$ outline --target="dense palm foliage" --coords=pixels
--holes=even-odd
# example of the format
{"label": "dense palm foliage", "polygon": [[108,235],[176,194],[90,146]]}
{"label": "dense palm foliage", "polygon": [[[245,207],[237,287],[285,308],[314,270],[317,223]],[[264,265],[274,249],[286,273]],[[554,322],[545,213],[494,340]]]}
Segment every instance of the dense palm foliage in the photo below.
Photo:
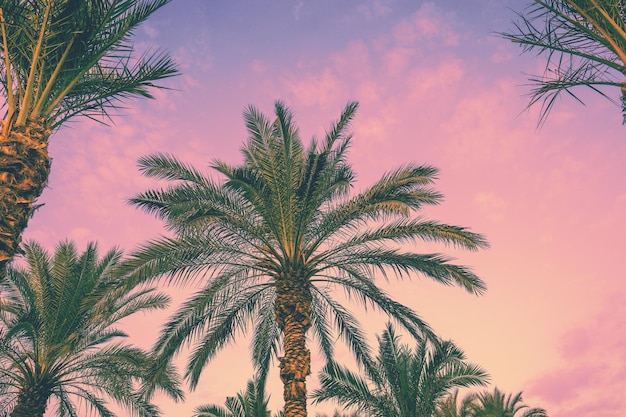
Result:
{"label": "dense palm foliage", "polygon": [[176,70],[172,60],[162,52],[135,54],[129,41],[133,31],[153,13],[170,0],[0,0],[0,84],[4,93],[6,113],[1,123],[0,146],[0,278],[6,264],[16,253],[24,229],[36,206],[35,202],[47,184],[50,168],[50,158],[48,154],[48,139],[53,131],[74,116],[108,117],[108,112],[121,100],[136,96],[151,97],[149,91],[155,81],[174,75]]}
{"label": "dense palm foliage", "polygon": [[[265,392],[265,382],[258,378],[248,381],[245,391],[239,393],[233,397],[226,397],[225,406],[216,405],[214,404],[197,407],[194,413],[194,417],[271,417],[272,414],[268,407],[269,398]],[[278,412],[273,417],[282,417],[284,413]]]}
{"label": "dense palm foliage", "polygon": [[525,51],[533,51],[547,56],[548,61],[543,75],[531,78],[531,82],[536,86],[532,91],[529,106],[542,101],[540,124],[544,120],[560,93],[565,92],[580,101],[571,89],[580,86],[588,87],[608,98],[601,86],[615,86],[621,88],[621,103],[625,123],[626,119],[626,9],[625,0],[535,0],[525,11],[518,14],[519,19],[515,23],[514,30],[501,34],[506,38],[520,44]]}
{"label": "dense palm foliage", "polygon": [[473,408],[472,417],[547,417],[546,411],[541,408],[532,408],[524,404],[521,392],[514,395],[510,394],[506,395],[497,388],[492,392],[485,391],[479,394],[475,397],[475,403]]}
{"label": "dense palm foliage", "polygon": [[434,342],[420,339],[414,349],[401,343],[392,326],[388,325],[382,335],[378,337],[379,353],[374,367],[365,368],[365,378],[343,366],[331,363],[326,366],[320,376],[321,388],[315,391],[313,395],[317,402],[330,400],[335,401],[345,407],[354,407],[360,412],[371,417],[435,417],[438,404],[456,388],[480,385],[484,385],[488,378],[486,372],[476,365],[466,362],[464,353],[450,341]]}
{"label": "dense palm foliage", "polygon": [[441,400],[440,400],[435,412],[435,417],[472,417],[476,407],[475,401],[477,397],[477,395],[473,393],[467,395],[460,400],[459,399],[459,390],[457,389],[450,394]]}
{"label": "dense palm foliage", "polygon": [[77,409],[86,407],[99,416],[113,416],[105,398],[113,400],[137,416],[158,416],[158,409],[148,401],[149,394],[156,389],[162,390],[176,398],[181,398],[175,375],[170,367],[157,371],[156,361],[145,351],[121,342],[126,335],[114,326],[122,319],[138,312],[164,308],[168,302],[167,297],[149,288],[128,289],[116,273],[121,255],[119,251],[111,250],[99,260],[95,244],[90,244],[82,255],[77,252],[73,244],[65,242],[58,245],[53,257],[35,243],[25,245],[26,267],[9,266],[5,280],[0,285],[0,399],[0,412],[10,412],[12,417],[42,417],[49,403],[56,404],[59,416],[76,416]]}
{"label": "dense palm foliage", "polygon": [[276,118],[272,121],[250,106],[244,115],[249,138],[242,150],[244,162],[236,167],[218,160],[211,165],[225,179],[221,183],[168,155],[154,155],[140,159],[140,168],[146,176],[172,181],[171,187],[144,192],[132,200],[133,204],[163,219],[176,236],[149,242],[133,255],[127,265],[131,282],[149,280],[163,274],[178,282],[199,274],[204,278],[204,287],[184,303],[164,329],[155,349],[165,359],[171,359],[185,343],[193,343],[186,374],[194,388],[207,362],[239,333],[252,324],[253,356],[256,364],[267,363],[268,357],[277,355],[282,340],[282,355],[279,359],[280,376],[284,384],[285,416],[306,416],[306,378],[310,371],[310,352],[305,341],[309,327],[328,360],[333,357],[334,329],[338,330],[360,362],[371,363],[368,345],[356,318],[334,297],[340,289],[363,305],[377,307],[417,337],[429,329],[414,312],[391,299],[374,282],[377,273],[402,277],[420,274],[447,285],[458,285],[473,293],[482,293],[485,285],[473,272],[438,253],[421,254],[414,252],[415,244],[421,241],[441,242],[472,250],[488,246],[484,238],[463,228],[414,217],[413,213],[424,205],[438,204],[442,196],[430,187],[438,173],[434,167],[408,164],[386,174],[376,183],[358,194],[350,195],[355,176],[346,158],[352,136],[347,130],[357,108],[357,103],[350,103],[320,143],[314,139],[305,150],[291,112],[280,101],[275,105]]}

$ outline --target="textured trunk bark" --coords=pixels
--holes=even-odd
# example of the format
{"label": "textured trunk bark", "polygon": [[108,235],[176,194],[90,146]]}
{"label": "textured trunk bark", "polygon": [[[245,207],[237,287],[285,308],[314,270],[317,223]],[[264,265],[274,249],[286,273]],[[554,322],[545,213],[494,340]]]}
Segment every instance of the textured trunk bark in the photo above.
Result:
{"label": "textured trunk bark", "polygon": [[283,334],[284,356],[279,358],[280,376],[284,386],[284,417],[307,417],[307,401],[306,378],[310,373],[310,352],[306,347],[306,333],[310,326],[311,304],[312,299],[307,279],[301,273],[293,272],[279,277],[276,281],[276,299],[275,310],[277,323]]}
{"label": "textured trunk bark", "polygon": [[2,125],[2,133],[0,137],[0,279],[4,276],[6,265],[14,256],[21,241],[22,234],[34,209],[36,200],[46,186],[50,170],[50,159],[48,153],[48,141],[51,131],[45,127],[43,120],[33,121],[29,120],[25,126],[6,127],[7,120],[3,120]]}
{"label": "textured trunk bark", "polygon": [[51,393],[49,388],[44,385],[35,385],[34,387],[30,387],[20,390],[17,403],[10,415],[12,417],[43,417],[47,407],[47,403]]}

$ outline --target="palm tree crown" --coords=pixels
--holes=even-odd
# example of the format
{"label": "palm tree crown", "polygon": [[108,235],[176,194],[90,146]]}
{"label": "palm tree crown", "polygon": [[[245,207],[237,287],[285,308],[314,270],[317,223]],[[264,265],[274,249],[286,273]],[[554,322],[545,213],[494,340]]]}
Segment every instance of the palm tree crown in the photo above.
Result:
{"label": "palm tree crown", "polygon": [[476,405],[475,402],[478,394],[471,393],[459,400],[459,389],[455,389],[454,391],[439,401],[435,413],[435,417],[473,417],[473,414],[476,409]]}
{"label": "palm tree crown", "polygon": [[475,403],[473,407],[472,417],[547,417],[546,411],[541,408],[532,408],[527,405],[523,404],[522,392],[520,392],[514,395],[510,394],[506,395],[496,387],[493,392],[486,391],[479,394],[475,397]]}
{"label": "palm tree crown", "polygon": [[35,207],[35,201],[43,191],[49,176],[50,160],[48,153],[48,139],[52,131],[71,118],[79,115],[108,118],[110,110],[118,105],[120,101],[135,96],[151,97],[150,91],[156,81],[175,75],[177,71],[173,62],[168,55],[160,51],[135,54],[130,40],[135,28],[170,0],[0,0],[0,84],[6,100],[6,113],[1,123],[0,148],[0,278],[6,265],[16,253],[22,234]]}
{"label": "palm tree crown", "polygon": [[366,341],[355,317],[333,297],[338,288],[365,305],[373,305],[389,315],[416,336],[430,330],[413,311],[394,301],[374,284],[376,272],[404,277],[419,273],[447,285],[458,284],[473,294],[483,292],[485,285],[475,274],[440,254],[421,254],[404,250],[398,245],[422,240],[444,242],[472,250],[488,246],[484,238],[463,228],[411,216],[420,206],[439,203],[442,196],[430,187],[438,171],[433,167],[407,164],[387,174],[360,194],[350,195],[355,176],[346,158],[352,136],[347,130],[357,108],[357,103],[350,103],[322,141],[313,140],[308,149],[304,148],[290,110],[277,101],[275,120],[271,121],[253,107],[249,107],[244,115],[249,138],[242,150],[245,162],[237,167],[218,160],[211,165],[226,180],[218,182],[171,156],[153,155],[140,159],[140,168],[145,175],[174,182],[169,188],[148,191],[132,199],[132,203],[164,220],[176,237],[153,240],[132,255],[127,265],[131,282],[152,279],[163,274],[180,281],[196,273],[204,273],[206,285],[184,304],[164,329],[155,349],[166,358],[171,358],[185,342],[195,341],[186,373],[194,387],[206,362],[241,330],[253,323],[253,356],[257,365],[267,363],[268,356],[276,355],[281,337],[283,354],[280,360],[280,374],[284,384],[285,412],[286,417],[307,415],[305,379],[310,372],[310,353],[306,346],[306,333],[311,326],[324,355],[330,360],[333,353],[333,328],[337,328],[360,362],[371,362]]}
{"label": "palm tree crown", "polygon": [[0,285],[3,296],[0,300],[0,394],[2,400],[0,411],[12,410],[11,417],[43,416],[50,399],[55,399],[59,416],[75,416],[78,404],[87,405],[96,415],[113,416],[103,398],[107,397],[127,408],[136,416],[158,416],[158,409],[148,402],[147,398],[154,389],[161,389],[176,398],[181,398],[175,375],[170,367],[157,374],[151,372],[157,367],[154,359],[144,351],[118,341],[126,335],[114,326],[122,319],[138,312],[164,308],[169,298],[150,289],[128,289],[116,273],[121,256],[120,251],[112,250],[98,260],[96,246],[90,243],[85,252],[79,255],[72,243],[60,243],[52,257],[36,243],[25,244],[26,268],[10,267],[6,278]]}
{"label": "palm tree crown", "polygon": [[392,326],[388,325],[382,335],[378,337],[379,353],[374,367],[365,367],[366,379],[342,366],[331,363],[326,366],[321,374],[321,388],[314,392],[315,401],[333,400],[346,407],[355,407],[360,412],[372,417],[435,417],[439,402],[456,388],[486,384],[488,374],[478,366],[466,362],[464,353],[450,341],[434,343],[420,339],[414,349],[400,343]]}
{"label": "palm tree crown", "polygon": [[177,74],[171,59],[161,51],[134,56],[133,45],[129,42],[134,30],[152,14],[171,0],[1,0],[2,49],[0,53],[1,83],[7,99],[6,129],[27,124],[29,119],[43,119],[46,128],[54,129],[73,116],[81,114],[90,117],[104,115],[120,100],[133,96],[152,97],[148,89],[155,86],[152,82]]}
{"label": "palm tree crown", "polygon": [[574,87],[585,86],[608,98],[601,86],[616,86],[621,88],[621,107],[626,123],[626,81],[623,77],[626,73],[626,2],[619,0],[535,0],[524,12],[519,14],[513,31],[500,34],[505,38],[520,44],[525,51],[533,51],[547,55],[548,60],[543,76],[532,77],[530,81],[536,86],[531,93],[530,106],[542,101],[540,124],[543,123],[559,94],[565,92],[580,101],[572,90]]}
{"label": "palm tree crown", "polygon": [[[226,397],[225,406],[212,404],[200,406],[195,409],[194,417],[271,417],[272,413],[268,408],[269,398],[265,391],[265,382],[258,378],[252,380],[248,380],[245,391],[239,392],[236,396]],[[278,412],[273,417],[283,417],[283,412]]]}

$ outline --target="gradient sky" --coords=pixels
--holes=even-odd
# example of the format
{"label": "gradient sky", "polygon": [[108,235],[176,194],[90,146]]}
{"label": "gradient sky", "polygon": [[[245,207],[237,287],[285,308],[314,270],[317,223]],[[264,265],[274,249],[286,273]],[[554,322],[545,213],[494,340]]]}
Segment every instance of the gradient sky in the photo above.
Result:
{"label": "gradient sky", "polygon": [[[489,370],[493,385],[507,392],[524,392],[525,403],[546,408],[552,417],[616,417],[626,411],[626,287],[624,283],[624,237],[626,233],[626,135],[619,109],[607,100],[581,91],[586,107],[569,98],[560,99],[543,129],[537,130],[538,110],[524,111],[527,101],[526,73],[539,73],[545,61],[492,34],[511,28],[510,19],[528,2],[491,0],[421,2],[417,0],[273,0],[243,1],[175,0],[152,17],[137,33],[137,48],[164,47],[177,59],[183,75],[166,83],[172,90],[156,92],[156,101],[131,100],[108,127],[80,118],[55,133],[51,140],[52,175],[40,202],[45,203],[31,222],[24,237],[52,248],[60,239],[73,239],[83,250],[87,241],[98,240],[102,251],[116,245],[128,250],[162,232],[160,222],[125,204],[126,199],[156,184],[138,174],[136,160],[151,152],[169,152],[203,170],[214,157],[237,163],[246,136],[241,111],[250,103],[271,115],[274,100],[283,99],[294,111],[303,137],[321,136],[349,100],[358,100],[361,106],[352,127],[355,134],[350,158],[358,175],[357,189],[367,187],[384,172],[410,161],[438,166],[441,171],[436,187],[447,196],[443,204],[427,210],[423,215],[447,223],[467,226],[487,236],[493,248],[474,254],[439,248],[474,269],[488,283],[488,294],[477,298],[457,288],[438,286],[422,278],[383,285],[395,298],[417,310],[443,337],[455,340],[471,360]],[[247,340],[239,338],[239,343],[220,354],[207,369],[198,389],[181,405],[159,398],[166,416],[190,415],[194,407],[208,402],[223,403],[225,397],[243,389],[250,374]],[[142,317],[127,324],[134,342],[149,348],[167,314]],[[275,410],[283,403],[277,372],[270,374],[271,405]],[[372,335],[382,330],[384,319],[363,315],[363,324]],[[321,359],[316,355],[309,387],[314,388]],[[333,410],[331,405],[310,410]],[[186,292],[173,291],[178,300]]]}

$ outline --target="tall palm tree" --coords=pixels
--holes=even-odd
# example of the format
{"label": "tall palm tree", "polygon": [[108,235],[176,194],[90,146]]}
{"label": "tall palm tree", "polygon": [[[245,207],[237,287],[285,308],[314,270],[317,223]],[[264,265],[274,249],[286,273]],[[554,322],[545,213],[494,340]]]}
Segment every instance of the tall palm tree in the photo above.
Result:
{"label": "tall palm tree", "polygon": [[477,395],[472,417],[547,417],[546,411],[541,408],[532,408],[522,403],[522,393],[520,392],[515,395],[510,394],[506,395],[496,387],[493,392],[486,391]]}
{"label": "tall palm tree", "polygon": [[158,416],[158,409],[148,401],[150,394],[156,389],[164,391],[176,399],[182,398],[175,373],[171,367],[160,369],[152,356],[140,349],[121,342],[126,334],[114,326],[121,320],[135,313],[164,308],[168,303],[168,297],[149,288],[128,289],[116,273],[122,252],[111,250],[98,260],[96,244],[89,244],[84,253],[78,254],[73,243],[61,242],[52,257],[36,242],[24,245],[27,267],[9,266],[6,278],[0,285],[3,296],[0,300],[0,392],[4,401],[0,406],[0,412],[10,412],[11,417],[42,417],[51,401],[56,403],[59,416],[76,416],[78,406],[90,408],[97,416],[114,416],[104,399],[108,397],[129,410],[134,416]]}
{"label": "tall palm tree", "polygon": [[464,353],[450,341],[432,343],[425,339],[419,341],[414,349],[399,343],[399,338],[389,324],[378,340],[379,350],[375,367],[365,369],[365,378],[343,366],[331,363],[324,368],[320,376],[321,388],[315,391],[313,396],[316,402],[333,400],[345,407],[355,407],[360,412],[372,417],[435,417],[439,402],[456,388],[480,385],[485,385],[488,378],[487,373],[478,366],[466,362]]}
{"label": "tall palm tree", "polygon": [[572,91],[573,87],[583,86],[591,89],[610,99],[601,88],[605,86],[620,87],[622,112],[626,123],[626,1],[622,0],[534,0],[525,11],[520,13],[512,31],[500,34],[506,38],[517,43],[526,51],[546,55],[547,59],[544,74],[540,76],[533,76],[530,80],[535,86],[531,91],[530,106],[542,101],[541,109],[540,124],[544,122],[557,97],[563,92],[582,102]]}
{"label": "tall palm tree", "polygon": [[[265,391],[265,382],[258,378],[248,381],[245,391],[239,392],[236,396],[228,397],[225,402],[225,406],[216,405],[214,404],[197,407],[194,413],[194,417],[270,417],[272,414],[268,408],[269,398]],[[278,412],[273,417],[283,417],[283,412]]]}
{"label": "tall palm tree", "polygon": [[122,100],[135,96],[151,97],[149,89],[156,86],[152,82],[177,74],[176,68],[168,55],[162,52],[148,52],[138,56],[129,40],[134,30],[154,12],[169,2],[169,0],[0,0],[0,82],[6,101],[6,112],[1,123],[0,144],[0,279],[6,266],[18,249],[22,234],[36,206],[36,201],[46,185],[50,170],[50,158],[48,154],[48,140],[52,132],[74,116],[83,115],[90,118],[109,117],[109,112]]}
{"label": "tall palm tree", "polygon": [[465,267],[454,264],[442,254],[419,254],[398,246],[426,240],[447,243],[472,250],[488,246],[484,238],[462,227],[452,226],[411,216],[424,205],[438,204],[442,196],[430,187],[438,173],[434,167],[407,164],[387,174],[360,194],[350,195],[354,174],[346,158],[352,136],[347,130],[357,108],[357,103],[350,103],[322,141],[313,140],[305,150],[289,109],[277,101],[275,120],[271,121],[251,106],[243,113],[250,138],[242,150],[245,162],[237,167],[218,160],[211,165],[225,180],[217,181],[171,156],[153,155],[140,159],[140,168],[146,176],[164,179],[174,182],[169,188],[146,191],[130,202],[163,219],[176,236],[149,242],[132,255],[127,265],[129,282],[153,279],[163,273],[177,283],[201,272],[206,282],[200,291],[184,303],[162,332],[155,349],[164,359],[170,359],[187,342],[196,341],[185,373],[194,388],[206,363],[241,330],[253,323],[253,357],[257,366],[278,352],[281,338],[283,356],[279,358],[280,376],[284,386],[285,412],[286,417],[306,416],[306,378],[310,371],[310,354],[305,336],[310,327],[327,359],[333,358],[333,328],[337,328],[360,362],[371,362],[366,341],[355,317],[333,297],[342,288],[347,295],[367,306],[374,306],[388,314],[417,337],[429,329],[413,311],[394,301],[374,284],[376,272],[404,277],[417,273],[448,285],[457,284],[472,293],[482,293],[485,287],[481,279]]}

